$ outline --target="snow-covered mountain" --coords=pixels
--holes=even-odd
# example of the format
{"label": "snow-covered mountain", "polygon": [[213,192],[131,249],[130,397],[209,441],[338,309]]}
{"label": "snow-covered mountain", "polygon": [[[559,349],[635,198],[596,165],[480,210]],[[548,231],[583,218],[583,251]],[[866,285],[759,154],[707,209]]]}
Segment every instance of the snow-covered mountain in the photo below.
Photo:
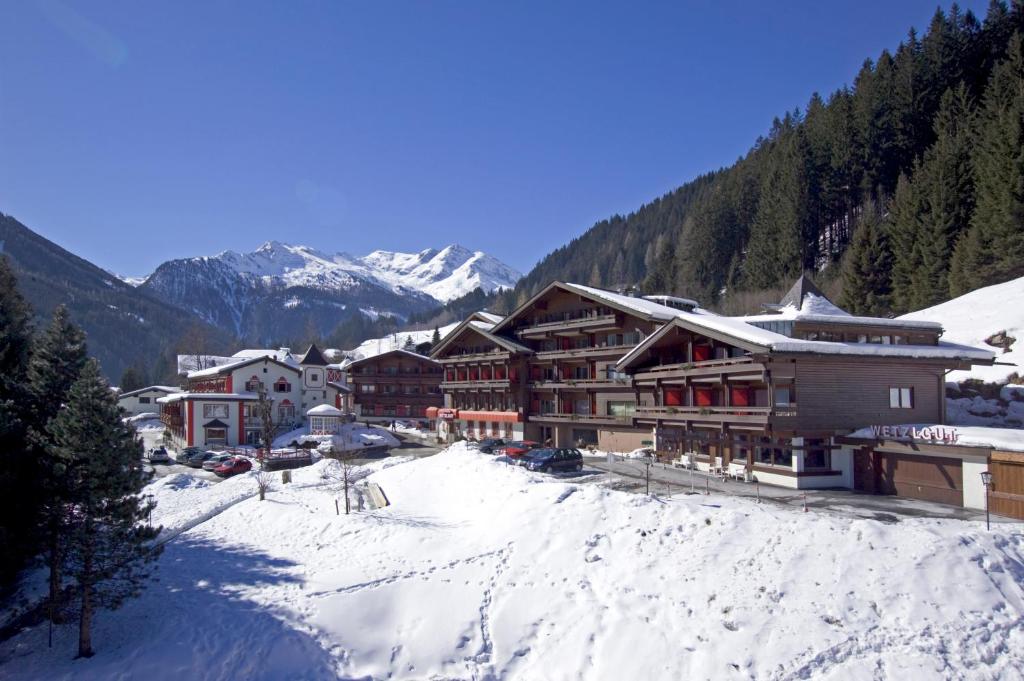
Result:
{"label": "snow-covered mountain", "polygon": [[199,315],[206,320],[245,338],[265,338],[302,330],[312,322],[323,333],[345,318],[359,312],[374,317],[385,314],[401,318],[457,298],[479,287],[488,292],[513,286],[522,275],[492,256],[456,245],[413,253],[376,251],[362,258],[339,252],[331,254],[308,247],[271,241],[248,253],[225,251],[217,255],[181,259],[165,262],[139,285],[142,290]]}
{"label": "snow-covered mountain", "polygon": [[[442,303],[465,295],[478,287],[488,292],[513,286],[523,275],[485,252],[470,250],[454,243],[440,250],[429,248],[417,253],[406,253],[377,250],[364,257],[353,256],[342,252],[330,254],[305,246],[269,241],[250,253],[225,251],[215,256],[186,259],[190,261],[217,261],[236,273],[259,279],[267,285],[299,286],[322,289],[349,289],[364,281],[386,286],[401,296],[410,291],[424,292]],[[142,284],[147,278],[125,278],[125,282]]]}

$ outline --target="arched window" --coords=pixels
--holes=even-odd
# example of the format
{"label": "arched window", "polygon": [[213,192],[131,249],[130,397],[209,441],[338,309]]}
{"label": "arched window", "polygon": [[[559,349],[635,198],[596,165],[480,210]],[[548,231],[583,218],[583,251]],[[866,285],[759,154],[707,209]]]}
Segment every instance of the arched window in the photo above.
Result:
{"label": "arched window", "polygon": [[262,384],[257,376],[253,375],[246,381],[245,386],[246,391],[251,392],[258,392]]}
{"label": "arched window", "polygon": [[274,384],[274,391],[277,393],[284,393],[291,392],[291,385],[284,377],[280,377]]}

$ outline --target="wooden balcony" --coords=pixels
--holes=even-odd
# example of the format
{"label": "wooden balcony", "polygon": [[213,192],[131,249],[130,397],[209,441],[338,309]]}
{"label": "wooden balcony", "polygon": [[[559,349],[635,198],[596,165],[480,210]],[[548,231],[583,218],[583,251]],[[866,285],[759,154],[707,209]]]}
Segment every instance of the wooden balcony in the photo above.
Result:
{"label": "wooden balcony", "polygon": [[688,363],[680,363],[647,368],[637,372],[634,376],[635,384],[647,386],[652,385],[657,381],[664,383],[681,382],[687,378],[694,382],[715,382],[722,376],[727,376],[731,380],[765,382],[766,376],[765,365],[748,357],[727,358]]}
{"label": "wooden balcony", "polygon": [[773,416],[796,416],[795,407],[789,409],[765,407],[735,406],[645,406],[637,405],[635,412],[636,419],[645,421],[656,420],[671,422],[693,421],[715,423],[740,423],[765,425]]}
{"label": "wooden balcony", "polygon": [[536,360],[548,360],[582,358],[587,358],[605,356],[612,358],[620,358],[633,348],[636,344],[627,344],[629,345],[606,346],[598,346],[583,348],[574,348],[535,352],[535,356]]}
{"label": "wooden balcony", "polygon": [[545,391],[557,389],[562,390],[596,390],[633,389],[632,379],[611,379],[605,378],[583,379],[570,379],[534,379],[528,383],[531,390],[541,390]]}
{"label": "wooden balcony", "polygon": [[489,390],[507,390],[511,388],[513,382],[509,379],[479,379],[476,380],[442,381],[441,386],[442,390],[478,390],[482,389]]}
{"label": "wooden balcony", "polygon": [[528,417],[529,422],[573,423],[584,425],[596,425],[633,426],[633,415],[620,416],[593,414],[561,413],[555,413],[535,414],[531,413]]}
{"label": "wooden balcony", "polygon": [[584,330],[591,331],[618,328],[620,321],[617,315],[613,314],[589,315],[584,315],[576,317],[569,315],[564,319],[548,321],[519,328],[515,333],[521,337],[532,337],[545,336],[549,334],[575,335]]}
{"label": "wooden balcony", "polygon": [[501,361],[506,361],[510,359],[511,353],[507,351],[501,351],[499,352],[491,351],[489,352],[483,352],[459,354],[438,358],[437,361],[445,365],[455,365],[484,362]]}

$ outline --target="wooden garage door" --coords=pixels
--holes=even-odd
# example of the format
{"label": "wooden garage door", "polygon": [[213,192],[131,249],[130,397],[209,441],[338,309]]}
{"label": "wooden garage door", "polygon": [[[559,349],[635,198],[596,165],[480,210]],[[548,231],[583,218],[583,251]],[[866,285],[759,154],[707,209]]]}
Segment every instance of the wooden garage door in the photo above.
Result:
{"label": "wooden garage door", "polygon": [[876,457],[877,466],[876,470],[877,492],[884,494],[893,494],[901,496],[962,506],[963,502],[963,487],[962,464],[961,460],[918,455],[877,452]]}
{"label": "wooden garage door", "polygon": [[993,513],[1009,517],[1024,519],[1024,463],[991,461],[988,468],[992,474],[992,485],[990,497],[990,509]]}

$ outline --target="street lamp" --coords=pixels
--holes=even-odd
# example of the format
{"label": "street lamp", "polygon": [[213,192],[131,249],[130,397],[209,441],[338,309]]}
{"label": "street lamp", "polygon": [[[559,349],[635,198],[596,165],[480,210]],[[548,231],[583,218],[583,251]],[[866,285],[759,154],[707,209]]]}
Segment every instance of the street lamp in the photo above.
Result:
{"label": "street lamp", "polygon": [[990,471],[987,470],[980,473],[986,492],[985,499],[986,523],[986,529],[990,531],[989,493],[992,480],[992,476]]}

